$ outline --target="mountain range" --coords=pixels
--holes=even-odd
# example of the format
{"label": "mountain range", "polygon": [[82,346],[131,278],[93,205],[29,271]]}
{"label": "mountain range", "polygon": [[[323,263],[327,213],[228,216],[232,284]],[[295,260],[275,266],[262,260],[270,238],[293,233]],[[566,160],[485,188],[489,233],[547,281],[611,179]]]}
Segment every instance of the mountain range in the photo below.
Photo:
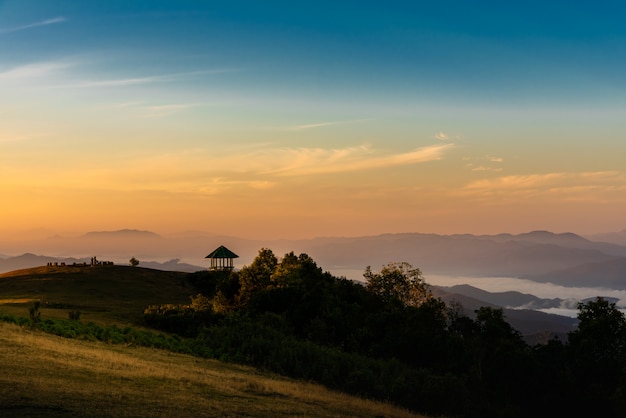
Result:
{"label": "mountain range", "polygon": [[[152,231],[126,230],[90,232],[77,237],[54,237],[39,241],[22,243],[23,253],[38,252],[52,258],[76,257],[80,260],[94,256],[124,264],[132,257],[139,259],[143,266],[150,262],[152,267],[165,263],[168,269],[199,270],[207,267],[206,255],[220,245],[224,245],[239,255],[235,266],[249,265],[261,248],[271,248],[278,257],[288,252],[307,253],[325,270],[336,271],[355,269],[362,272],[369,265],[375,270],[390,262],[405,261],[421,269],[424,275],[447,275],[481,277],[514,277],[569,286],[608,287],[615,289],[626,289],[626,246],[610,242],[594,241],[572,233],[554,233],[546,231],[536,231],[520,234],[474,235],[467,234],[447,235],[408,233],[355,237],[330,237],[299,240],[252,240],[194,231],[171,235],[159,235]],[[46,264],[46,259],[21,256],[0,258],[0,272],[25,267],[33,267],[32,263]],[[19,247],[2,246],[0,241],[0,252],[6,254],[19,251]]]}

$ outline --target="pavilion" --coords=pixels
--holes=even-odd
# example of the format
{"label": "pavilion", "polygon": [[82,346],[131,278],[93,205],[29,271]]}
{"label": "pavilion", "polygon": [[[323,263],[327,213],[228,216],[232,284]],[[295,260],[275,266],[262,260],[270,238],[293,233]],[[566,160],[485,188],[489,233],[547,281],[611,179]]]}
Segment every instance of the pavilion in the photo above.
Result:
{"label": "pavilion", "polygon": [[224,246],[222,245],[205,257],[211,260],[210,270],[229,271],[234,269],[233,259],[240,257]]}

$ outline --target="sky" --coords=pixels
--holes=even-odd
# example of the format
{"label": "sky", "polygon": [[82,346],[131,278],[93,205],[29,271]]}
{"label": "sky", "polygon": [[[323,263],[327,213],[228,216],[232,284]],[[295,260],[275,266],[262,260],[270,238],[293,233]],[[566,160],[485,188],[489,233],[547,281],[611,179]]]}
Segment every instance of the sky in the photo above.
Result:
{"label": "sky", "polygon": [[511,2],[471,1],[234,1],[0,0],[0,232],[5,240],[32,235],[69,235],[99,230],[140,229],[164,234],[192,230],[252,238],[303,238],[323,236],[356,236],[401,232],[447,233],[516,233],[541,229],[582,234],[626,229],[626,10],[623,1],[572,2],[563,0]]}

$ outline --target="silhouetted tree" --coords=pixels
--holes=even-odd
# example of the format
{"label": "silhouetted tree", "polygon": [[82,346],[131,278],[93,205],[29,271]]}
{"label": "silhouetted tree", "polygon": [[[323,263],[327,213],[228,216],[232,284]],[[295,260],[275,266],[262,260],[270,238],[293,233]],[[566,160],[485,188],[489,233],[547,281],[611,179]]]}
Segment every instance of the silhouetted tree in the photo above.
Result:
{"label": "silhouetted tree", "polygon": [[399,263],[390,263],[384,266],[379,273],[373,273],[370,266],[367,267],[364,276],[366,283],[366,288],[371,292],[377,295],[386,302],[391,302],[398,301],[407,306],[419,306],[431,297],[432,295],[428,286],[423,279],[421,271],[405,262]]}
{"label": "silhouetted tree", "polygon": [[580,321],[578,329],[568,334],[568,346],[572,371],[576,380],[576,386],[579,392],[576,398],[580,403],[580,410],[596,413],[603,416],[616,416],[626,410],[626,320],[624,314],[618,310],[614,303],[609,303],[605,298],[599,298],[585,303],[580,303],[578,317]]}
{"label": "silhouetted tree", "polygon": [[41,314],[40,309],[39,311],[41,304],[38,300],[33,303],[33,305],[29,310],[29,314],[31,321],[32,325],[35,326],[41,321]]}
{"label": "silhouetted tree", "polygon": [[270,249],[264,248],[259,251],[257,256],[249,266],[244,266],[239,273],[239,278],[240,286],[239,293],[240,303],[245,304],[249,301],[253,294],[266,289],[272,284],[270,279],[278,264],[278,260],[274,254]]}

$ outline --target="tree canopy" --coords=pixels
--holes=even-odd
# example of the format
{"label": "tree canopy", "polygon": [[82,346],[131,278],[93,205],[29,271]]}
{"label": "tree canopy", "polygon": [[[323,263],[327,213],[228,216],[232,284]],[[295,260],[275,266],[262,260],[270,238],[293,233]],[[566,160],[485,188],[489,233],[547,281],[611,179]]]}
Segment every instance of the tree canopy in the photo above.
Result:
{"label": "tree canopy", "polygon": [[367,267],[364,276],[366,283],[366,288],[386,302],[390,302],[396,300],[407,306],[419,306],[433,296],[423,277],[419,268],[414,268],[411,264],[404,262],[399,263],[390,263],[384,266],[379,273],[373,273],[370,266]]}

